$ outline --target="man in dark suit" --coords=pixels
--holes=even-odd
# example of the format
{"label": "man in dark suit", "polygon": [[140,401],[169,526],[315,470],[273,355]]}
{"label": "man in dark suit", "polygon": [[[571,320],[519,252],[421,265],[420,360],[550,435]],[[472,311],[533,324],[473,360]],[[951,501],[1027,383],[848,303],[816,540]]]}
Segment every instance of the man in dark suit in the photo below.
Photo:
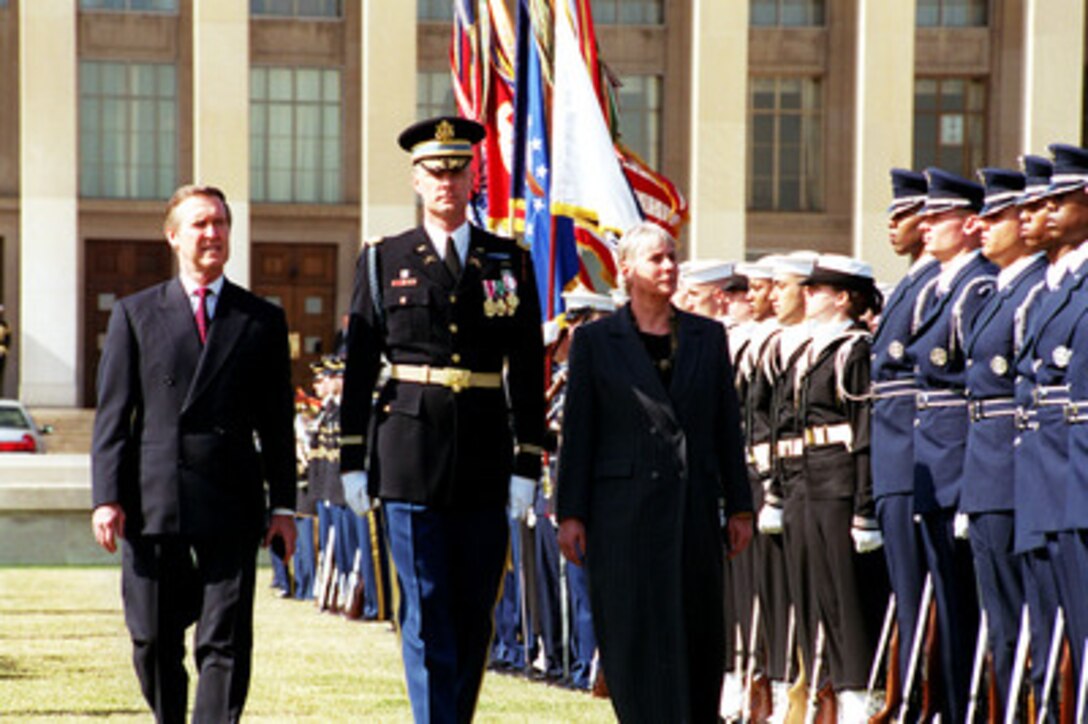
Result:
{"label": "man in dark suit", "polygon": [[[230,211],[222,191],[210,186],[182,186],[169,200],[163,232],[178,260],[180,276],[120,300],[113,308],[99,370],[98,403],[93,442],[93,529],[97,542],[112,553],[122,537],[122,588],[126,622],[134,645],[134,664],[145,698],[160,722],[181,722],[186,716],[187,675],[183,665],[185,629],[196,621],[195,655],[198,678],[193,721],[237,721],[244,707],[251,667],[253,594],[258,543],[282,542],[281,556],[290,557],[294,546],[294,444],[287,330],[284,312],[225,279],[222,272],[229,255]],[[265,481],[273,514],[267,518]]]}
{"label": "man in dark suit", "polygon": [[[484,137],[484,127],[465,119],[450,117],[421,121],[400,134],[399,145],[413,155],[412,185],[422,201],[423,225],[399,235],[369,243],[359,258],[349,325],[347,362],[341,418],[341,467],[347,501],[360,513],[370,508],[369,498],[380,497],[401,594],[399,621],[409,696],[416,721],[469,721],[473,715],[492,633],[492,618],[508,546],[507,502],[513,517],[522,518],[532,502],[540,472],[544,424],[543,355],[539,305],[529,251],[468,224],[465,217],[472,186],[472,146]],[[373,396],[383,355],[389,362],[389,381],[382,385],[375,404]]]}

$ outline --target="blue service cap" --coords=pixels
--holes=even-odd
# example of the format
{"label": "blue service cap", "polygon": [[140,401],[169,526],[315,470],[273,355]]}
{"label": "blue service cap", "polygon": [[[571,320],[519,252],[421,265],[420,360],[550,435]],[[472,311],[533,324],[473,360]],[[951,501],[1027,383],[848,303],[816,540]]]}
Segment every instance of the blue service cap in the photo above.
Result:
{"label": "blue service cap", "polygon": [[404,130],[398,137],[398,144],[405,150],[411,153],[413,164],[420,163],[434,170],[458,170],[468,164],[472,157],[474,145],[483,139],[486,133],[484,126],[472,120],[455,116],[442,116],[416,122]]}
{"label": "blue service cap", "polygon": [[1024,189],[1026,182],[1025,175],[1018,171],[1000,168],[983,168],[978,171],[978,175],[984,186],[985,191],[984,204],[978,215],[987,216],[998,213],[1016,204]]}
{"label": "blue service cap", "polygon": [[892,168],[890,173],[892,185],[893,199],[887,210],[889,214],[893,215],[925,202],[928,186],[926,178],[924,174],[910,170],[898,168]]}
{"label": "blue service cap", "polygon": [[1053,172],[1054,166],[1051,160],[1042,156],[1027,154],[1020,157],[1020,163],[1026,178],[1024,192],[1018,200],[1017,204],[1025,204],[1043,197],[1047,192]]}
{"label": "blue service cap", "polygon": [[1088,150],[1068,144],[1056,143],[1047,146],[1054,158],[1053,171],[1048,188],[1043,197],[1048,197],[1062,194],[1088,185]]}
{"label": "blue service cap", "polygon": [[977,213],[982,208],[984,197],[984,189],[982,185],[936,167],[930,167],[925,170],[928,186],[926,202],[919,213],[923,215],[931,215],[959,209]]}

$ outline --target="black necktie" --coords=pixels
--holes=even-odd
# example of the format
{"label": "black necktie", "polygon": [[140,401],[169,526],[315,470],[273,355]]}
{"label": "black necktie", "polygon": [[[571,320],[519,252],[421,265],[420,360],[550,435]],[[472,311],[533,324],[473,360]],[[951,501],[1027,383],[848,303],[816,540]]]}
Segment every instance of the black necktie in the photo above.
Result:
{"label": "black necktie", "polygon": [[444,261],[451,275],[455,281],[459,279],[462,269],[458,253],[452,236],[447,237]]}

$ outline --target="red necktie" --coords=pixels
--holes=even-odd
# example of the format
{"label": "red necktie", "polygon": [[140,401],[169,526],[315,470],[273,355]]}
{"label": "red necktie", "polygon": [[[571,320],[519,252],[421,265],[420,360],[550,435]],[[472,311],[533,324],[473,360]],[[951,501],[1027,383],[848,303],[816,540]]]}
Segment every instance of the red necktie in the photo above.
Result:
{"label": "red necktie", "polygon": [[208,320],[206,304],[206,299],[211,290],[205,287],[201,287],[194,291],[198,298],[198,302],[195,313],[195,317],[198,331],[200,338],[202,344],[206,343]]}

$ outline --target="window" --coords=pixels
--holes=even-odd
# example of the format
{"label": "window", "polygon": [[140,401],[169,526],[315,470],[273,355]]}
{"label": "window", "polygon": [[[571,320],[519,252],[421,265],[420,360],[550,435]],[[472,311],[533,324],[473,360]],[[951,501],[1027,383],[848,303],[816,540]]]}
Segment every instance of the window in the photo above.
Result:
{"label": "window", "polygon": [[795,27],[800,26],[820,26],[824,25],[825,9],[825,0],[751,0],[750,7],[750,25],[758,27],[773,26]]}
{"label": "window", "polygon": [[79,73],[80,192],[83,197],[120,198],[168,198],[177,183],[177,105],[176,72],[174,65],[115,62],[81,61]]}
{"label": "window", "polygon": [[620,137],[624,144],[636,153],[652,168],[659,169],[661,106],[661,77],[654,75],[622,76],[618,94]]}
{"label": "window", "polygon": [[820,80],[816,78],[760,77],[751,79],[749,105],[749,140],[748,207],[754,210],[798,211],[816,211],[822,208],[822,94]]}
{"label": "window", "polygon": [[104,10],[150,12],[167,12],[176,13],[178,9],[178,0],[79,0],[79,6],[81,10]]}
{"label": "window", "polygon": [[443,115],[457,115],[457,107],[452,88],[452,78],[449,70],[441,71],[417,71],[417,94],[416,99],[418,119],[430,118]]}
{"label": "window", "polygon": [[591,9],[594,21],[603,24],[650,24],[657,25],[663,23],[663,0],[591,0]]}
{"label": "window", "polygon": [[453,2],[450,0],[417,0],[417,19],[427,21],[451,21],[453,18]]}
{"label": "window", "polygon": [[985,134],[985,86],[983,80],[959,78],[918,78],[915,82],[914,139],[914,168],[920,168],[935,165],[969,178],[973,177],[975,170],[984,165],[983,153]]}
{"label": "window", "polygon": [[916,22],[918,27],[979,27],[988,25],[988,0],[917,0],[916,15]]}
{"label": "window", "polygon": [[341,72],[336,69],[275,67],[253,67],[250,76],[251,98],[250,112],[251,194],[254,201],[318,203],[336,203],[341,200],[342,154]]}
{"label": "window", "polygon": [[340,18],[342,11],[340,0],[250,0],[250,11],[253,16],[261,16],[302,17],[319,18]]}

